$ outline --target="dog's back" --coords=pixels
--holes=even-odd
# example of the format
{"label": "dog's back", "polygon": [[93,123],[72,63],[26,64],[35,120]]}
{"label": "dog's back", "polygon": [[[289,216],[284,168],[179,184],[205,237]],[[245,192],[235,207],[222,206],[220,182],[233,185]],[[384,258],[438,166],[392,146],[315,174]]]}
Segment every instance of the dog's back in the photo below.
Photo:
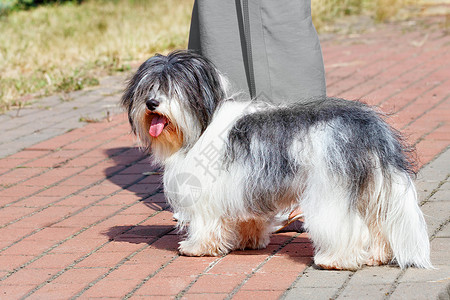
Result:
{"label": "dog's back", "polygon": [[[391,167],[402,172],[413,174],[413,161],[410,157],[411,149],[402,141],[401,136],[384,121],[381,115],[363,103],[335,98],[323,98],[301,101],[294,105],[280,108],[276,107],[245,115],[236,122],[229,133],[225,159],[228,164],[238,161],[249,166],[256,177],[261,178],[261,188],[267,188],[267,180],[272,183],[271,188],[275,186],[281,188],[288,178],[291,182],[298,172],[303,172],[311,166],[320,163],[325,163],[328,172],[349,181],[352,186],[355,200],[366,188],[376,163],[380,164],[385,176],[389,176]],[[320,151],[324,153],[321,158],[304,151],[315,152]],[[321,160],[320,162],[308,160],[308,157]],[[314,143],[315,149],[310,148]],[[251,190],[259,189],[255,186]]]}
{"label": "dog's back", "polygon": [[[229,166],[239,165],[246,177],[243,188],[246,205],[258,215],[279,210],[290,203],[279,199],[294,199],[299,202],[305,213],[305,226],[316,241],[316,263],[326,266],[356,268],[370,258],[375,263],[385,263],[394,258],[402,268],[411,265],[430,268],[429,255],[429,246],[424,219],[418,206],[416,192],[410,176],[415,173],[411,149],[403,141],[399,133],[385,122],[382,115],[363,103],[334,98],[323,98],[300,102],[288,107],[271,108],[241,117],[229,132],[225,160]],[[339,260],[339,252],[344,257],[348,251],[355,252],[353,261]],[[330,244],[336,245],[331,248],[325,245]]]}

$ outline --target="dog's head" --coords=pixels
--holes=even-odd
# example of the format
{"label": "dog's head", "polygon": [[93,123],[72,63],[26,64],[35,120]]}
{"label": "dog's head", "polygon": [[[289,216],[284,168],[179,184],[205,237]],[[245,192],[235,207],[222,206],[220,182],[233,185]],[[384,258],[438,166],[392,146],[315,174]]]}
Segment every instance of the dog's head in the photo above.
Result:
{"label": "dog's head", "polygon": [[152,57],[142,64],[129,82],[121,101],[122,105],[126,107],[130,123],[133,131],[146,149],[151,151],[154,156],[159,162],[163,162],[166,158],[182,148],[190,148],[197,140],[210,123],[213,114],[217,107],[225,98],[224,79],[216,69],[208,60],[197,54],[185,51],[175,51],[166,56],[158,54]]}

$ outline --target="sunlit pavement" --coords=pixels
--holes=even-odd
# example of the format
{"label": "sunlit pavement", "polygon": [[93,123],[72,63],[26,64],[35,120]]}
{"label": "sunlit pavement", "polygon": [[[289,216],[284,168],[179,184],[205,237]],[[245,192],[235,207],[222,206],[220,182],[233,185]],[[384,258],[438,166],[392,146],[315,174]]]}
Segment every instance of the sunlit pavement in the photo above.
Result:
{"label": "sunlit pavement", "polygon": [[[34,106],[0,116],[0,149],[3,157],[0,161],[0,299],[33,298],[39,299],[100,298],[272,299],[280,298],[297,299],[435,299],[450,284],[450,228],[449,224],[450,200],[450,88],[450,39],[438,16],[419,26],[384,25],[360,34],[323,37],[322,43],[329,95],[360,100],[379,107],[387,113],[393,113],[388,122],[406,134],[408,141],[416,147],[421,169],[416,182],[429,229],[434,270],[407,269],[402,271],[397,266],[366,267],[356,272],[319,270],[312,263],[313,249],[306,233],[301,233],[301,223],[297,222],[285,232],[274,234],[266,250],[235,251],[223,257],[182,257],[177,252],[178,236],[174,228],[175,223],[164,198],[159,172],[137,148],[125,115],[108,108],[120,98],[117,82],[122,82],[124,78],[109,78],[99,89],[73,94],[70,102],[61,102],[54,98],[42,99],[58,109]],[[98,116],[88,124],[80,122],[82,114],[72,107],[83,108],[85,118],[96,107]],[[43,129],[51,135],[39,134]]]}

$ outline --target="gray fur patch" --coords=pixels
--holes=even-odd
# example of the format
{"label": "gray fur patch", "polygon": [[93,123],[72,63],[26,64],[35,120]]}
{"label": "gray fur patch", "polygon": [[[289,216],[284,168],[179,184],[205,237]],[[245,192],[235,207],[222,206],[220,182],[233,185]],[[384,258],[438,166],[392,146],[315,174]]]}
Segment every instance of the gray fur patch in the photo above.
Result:
{"label": "gray fur patch", "polygon": [[384,176],[389,177],[390,168],[413,174],[414,166],[413,161],[410,156],[411,149],[406,146],[398,132],[390,127],[383,119],[381,115],[363,103],[335,98],[324,98],[301,101],[293,105],[255,113],[244,116],[238,120],[231,130],[228,137],[228,143],[224,159],[227,165],[234,163],[246,165],[250,173],[246,191],[250,191],[246,200],[249,206],[257,210],[274,209],[277,196],[286,192],[296,173],[304,171],[306,167],[295,163],[288,153],[295,139],[307,143],[309,138],[314,139],[314,135],[309,137],[310,129],[319,125],[331,127],[332,139],[329,145],[325,145],[327,155],[325,159],[330,172],[340,178],[344,178],[346,184],[351,192],[352,205],[360,197],[372,180],[372,171],[375,167],[374,156],[378,157]]}

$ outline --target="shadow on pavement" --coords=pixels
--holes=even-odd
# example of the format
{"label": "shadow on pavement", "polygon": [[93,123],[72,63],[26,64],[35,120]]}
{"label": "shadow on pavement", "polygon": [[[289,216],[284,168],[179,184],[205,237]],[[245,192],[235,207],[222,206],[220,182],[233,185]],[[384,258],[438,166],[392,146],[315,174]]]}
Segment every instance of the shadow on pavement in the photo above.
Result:
{"label": "shadow on pavement", "polygon": [[[152,243],[158,239],[162,236],[167,234],[171,232],[175,233],[175,221],[173,226],[167,225],[149,225],[127,226],[129,225],[111,227],[108,231],[104,233],[111,241],[118,242],[126,242],[135,244],[148,243]],[[166,249],[162,248],[165,250],[170,250]]]}
{"label": "shadow on pavement", "polygon": [[119,148],[113,148],[104,150],[107,155],[113,160],[114,165],[107,168],[103,171],[107,180],[127,191],[131,192],[140,197],[141,201],[152,209],[156,210],[161,209],[161,206],[153,206],[152,203],[165,203],[164,197],[159,195],[162,191],[162,171],[153,163],[148,155],[142,152],[139,148],[133,147],[121,147]]}
{"label": "shadow on pavement", "polygon": [[[137,196],[140,202],[150,209],[149,215],[156,211],[160,211],[168,208],[163,192],[162,181],[162,172],[151,160],[149,156],[136,147],[119,147],[104,150],[107,155],[115,164],[103,170],[107,180],[126,191],[130,192]],[[160,237],[174,230],[175,220],[173,226],[167,225],[131,225],[115,226],[108,229],[104,234],[112,241],[133,243],[137,244],[142,243],[151,243]]]}
{"label": "shadow on pavement", "polygon": [[[139,196],[141,202],[149,208],[153,210],[162,210],[168,208],[163,194],[161,181],[162,171],[150,161],[147,155],[137,148],[123,147],[119,148],[105,149],[106,154],[114,161],[114,165],[104,170],[104,174],[108,177],[108,180],[118,186]],[[104,233],[111,241],[118,242],[124,242],[136,244],[148,243],[157,248],[164,250],[174,250],[173,242],[169,243],[160,243],[155,241],[163,239],[169,239],[177,242],[182,239],[183,233],[177,234],[175,227],[176,223],[174,220],[172,225],[129,225],[115,226],[110,228]],[[277,234],[282,234],[288,232],[304,232],[302,221],[296,221],[272,236],[272,241],[277,240]],[[236,255],[266,255],[273,251],[272,243],[268,248],[259,250],[231,251]],[[127,168],[115,175],[115,173],[127,166]]]}
{"label": "shadow on pavement", "polygon": [[[141,244],[145,243],[152,244],[152,246],[161,250],[176,250],[178,246],[174,247],[183,237],[183,233],[177,234],[175,220],[172,225],[140,225],[136,226],[132,225],[114,226],[104,233],[110,241],[119,242],[124,242],[136,244]],[[284,236],[283,233],[292,232],[302,232],[302,221],[296,221],[278,233],[273,235],[271,239],[271,244],[265,249],[261,249],[255,250],[251,249],[231,251],[231,254],[236,255],[269,255],[279,247],[277,241],[280,237],[284,240],[289,239],[289,236]],[[297,238],[295,250],[286,251],[286,255],[294,257],[309,257],[312,255],[310,241],[308,238]],[[155,241],[169,238],[169,244],[167,241],[159,243]]]}

